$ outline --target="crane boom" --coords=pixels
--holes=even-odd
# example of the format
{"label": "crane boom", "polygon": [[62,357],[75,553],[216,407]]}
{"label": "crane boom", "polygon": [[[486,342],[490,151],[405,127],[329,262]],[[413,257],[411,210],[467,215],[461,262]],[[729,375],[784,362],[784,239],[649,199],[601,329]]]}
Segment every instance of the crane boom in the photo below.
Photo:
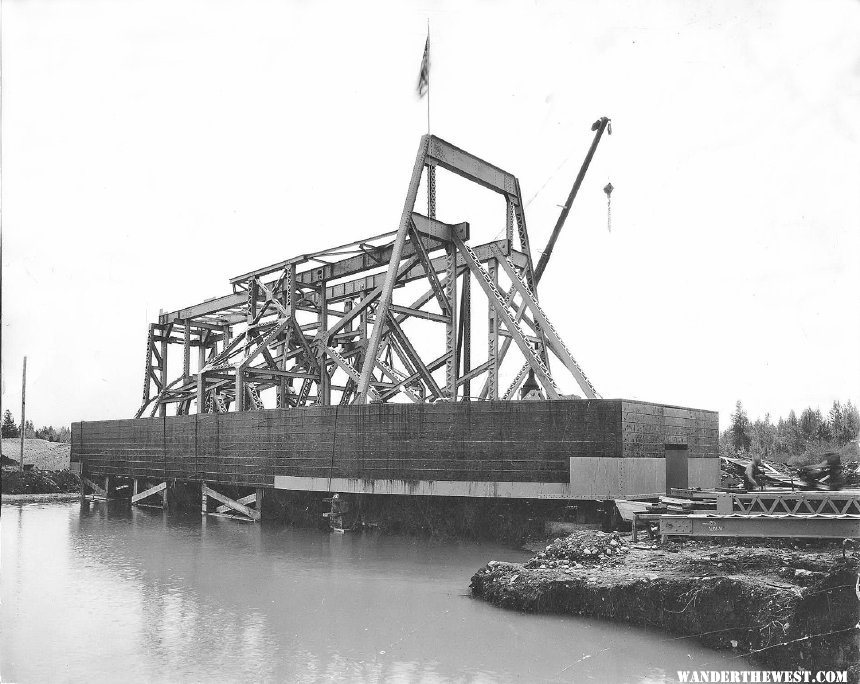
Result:
{"label": "crane boom", "polygon": [[536,284],[540,279],[545,269],[564,224],[591,162],[601,138],[611,119],[604,116],[594,123],[592,129],[596,131],[594,138],[574,182],[567,200],[564,205],[544,250],[535,269],[534,279]]}
{"label": "crane boom", "polygon": [[[576,177],[568,197],[559,216],[545,248],[542,253],[534,272],[534,279],[535,291],[546,267],[555,245],[592,160],[600,140],[610,122],[609,118],[604,116],[597,120],[592,126],[595,136]],[[506,338],[499,350],[497,363],[501,365],[511,345],[511,338]],[[486,399],[489,389],[489,381],[485,382],[479,395],[481,399]],[[519,321],[525,309],[525,303],[521,302],[515,319]]]}

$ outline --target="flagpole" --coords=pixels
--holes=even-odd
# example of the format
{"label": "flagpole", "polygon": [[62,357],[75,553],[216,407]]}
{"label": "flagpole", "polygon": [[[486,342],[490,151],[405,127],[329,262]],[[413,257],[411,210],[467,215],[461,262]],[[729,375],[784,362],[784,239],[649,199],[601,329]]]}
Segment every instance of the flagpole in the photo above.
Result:
{"label": "flagpole", "polygon": [[[428,145],[429,147],[430,127],[430,81],[429,76],[430,54],[429,56],[430,46],[429,42],[430,36],[430,24],[428,15],[427,20],[427,49],[428,69],[427,92],[427,127]],[[433,186],[435,179],[433,167],[428,166],[427,173],[427,215],[430,219],[434,218],[434,212],[431,208],[431,197],[433,193]]]}
{"label": "flagpole", "polygon": [[[430,134],[430,91],[429,68],[428,71],[427,96],[427,131],[428,137]],[[427,31],[428,53],[429,51],[430,24],[428,16],[427,21]],[[428,57],[428,63],[429,61],[429,55]]]}

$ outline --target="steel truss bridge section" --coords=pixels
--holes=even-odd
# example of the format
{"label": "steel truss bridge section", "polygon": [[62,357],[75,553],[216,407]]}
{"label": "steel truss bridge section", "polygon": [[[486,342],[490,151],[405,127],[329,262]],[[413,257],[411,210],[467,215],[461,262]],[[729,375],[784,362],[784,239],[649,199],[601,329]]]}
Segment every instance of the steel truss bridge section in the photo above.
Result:
{"label": "steel truss bridge section", "polygon": [[718,537],[753,537],[762,538],[773,537],[855,539],[860,538],[860,515],[771,514],[690,514],[688,515],[660,515],[659,520],[659,532],[661,536]]}
{"label": "steel truss bridge section", "polygon": [[[589,399],[600,396],[538,302],[537,287],[541,272],[534,272],[520,184],[514,175],[430,134],[421,138],[397,230],[280,261],[231,278],[232,293],[164,314],[148,328],[142,398],[135,417],[177,415],[399,401],[420,402],[515,399],[527,376],[536,378],[542,397],[553,400],[581,396],[562,391],[563,381]],[[437,172],[453,174],[504,197],[504,238],[483,244],[471,244],[469,222],[446,223],[436,219]],[[501,393],[498,379],[507,356],[515,357],[509,365],[514,382]],[[473,345],[473,320],[484,315],[488,339]],[[171,374],[168,368],[169,351],[181,349],[181,374]],[[428,206],[426,215],[416,210],[416,200],[422,181],[427,187]],[[602,118],[590,155],[608,120]],[[483,384],[473,397],[472,382]],[[512,344],[520,354],[506,355]]]}
{"label": "steel truss bridge section", "polygon": [[817,515],[860,515],[860,491],[854,490],[837,491],[777,492],[723,493],[717,494],[717,514],[794,514]]}

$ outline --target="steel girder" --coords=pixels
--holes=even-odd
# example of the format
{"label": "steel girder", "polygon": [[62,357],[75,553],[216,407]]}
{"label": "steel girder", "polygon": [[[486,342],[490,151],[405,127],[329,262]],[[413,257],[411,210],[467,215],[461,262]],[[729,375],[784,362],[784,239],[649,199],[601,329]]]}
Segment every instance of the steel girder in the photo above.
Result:
{"label": "steel girder", "polygon": [[[205,412],[276,408],[402,400],[417,402],[498,398],[500,367],[510,344],[515,344],[525,362],[504,398],[511,400],[530,369],[549,398],[565,397],[550,369],[550,353],[554,354],[588,398],[598,395],[538,303],[522,198],[517,177],[433,136],[422,136],[397,230],[321,251],[292,258],[231,278],[233,293],[162,315],[148,330],[143,400],[137,415],[166,415],[167,405],[176,405],[176,413]],[[468,222],[449,224],[436,219],[436,170],[451,172],[505,197],[505,239],[471,246]],[[486,297],[488,334],[487,359],[473,359],[472,330],[475,293]],[[183,346],[181,374],[169,380],[167,349],[176,343]],[[415,210],[422,178],[427,181],[427,216]],[[470,397],[471,381],[485,380],[480,397]],[[197,346],[196,364],[191,348]]]}
{"label": "steel girder", "polygon": [[692,514],[688,515],[664,515],[659,517],[659,531],[662,536],[673,536],[770,537],[860,539],[860,515],[771,514],[734,514],[726,515],[704,514]]}

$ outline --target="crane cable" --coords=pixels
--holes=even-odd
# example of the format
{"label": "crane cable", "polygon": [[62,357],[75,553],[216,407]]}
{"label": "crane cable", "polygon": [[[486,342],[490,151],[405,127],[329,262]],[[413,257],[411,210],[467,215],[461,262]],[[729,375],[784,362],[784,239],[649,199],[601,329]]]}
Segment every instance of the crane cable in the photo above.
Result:
{"label": "crane cable", "polygon": [[[611,233],[611,194],[614,188],[610,180],[605,187],[604,185],[603,190],[607,197],[607,228],[609,233]],[[610,120],[607,128],[609,135],[612,135],[612,125]]]}

